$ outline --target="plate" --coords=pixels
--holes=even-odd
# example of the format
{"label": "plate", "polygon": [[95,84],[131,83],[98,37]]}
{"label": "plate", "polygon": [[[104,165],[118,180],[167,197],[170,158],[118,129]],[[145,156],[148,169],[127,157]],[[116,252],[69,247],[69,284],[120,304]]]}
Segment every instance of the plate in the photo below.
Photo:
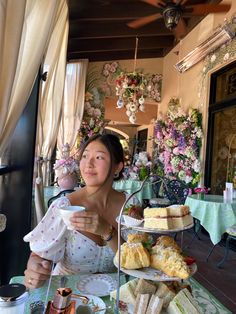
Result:
{"label": "plate", "polygon": [[[133,270],[127,269],[120,267],[120,270],[125,273],[129,275],[134,277],[141,278],[149,280],[158,281],[180,281],[181,279],[177,277],[171,277],[156,269],[149,267],[138,269]],[[189,266],[190,270],[190,277],[194,275],[197,270],[197,266],[196,263],[193,263],[193,264]],[[118,264],[115,260],[115,257],[113,261],[115,263],[114,264],[118,269]]]}
{"label": "plate", "polygon": [[[80,307],[81,305],[81,313],[86,313],[89,311],[86,311],[86,307],[93,309],[95,305],[96,306],[96,310],[105,309],[96,313],[102,314],[105,314],[106,310],[106,305],[102,299],[94,295],[86,294],[84,295],[89,298],[89,301],[87,305],[85,306],[82,301],[82,300],[76,298],[72,298],[72,300],[76,301],[76,314],[78,310],[79,305]],[[83,310],[84,307],[84,312]],[[97,312],[93,312],[95,313]]]}
{"label": "plate", "polygon": [[[127,228],[131,228],[135,230],[150,233],[167,234],[173,232],[178,232],[190,229],[191,228],[195,225],[193,224],[191,224],[180,229],[170,229],[166,230],[164,229],[148,228],[144,228],[144,222],[142,222],[139,226],[135,226],[127,224],[124,219],[122,214],[121,219],[121,225],[127,227]],[[117,224],[119,220],[119,215],[116,219]]]}
{"label": "plate", "polygon": [[102,297],[105,296],[109,295],[111,291],[117,289],[117,281],[110,276],[105,274],[95,274],[93,275],[89,275],[81,276],[81,278],[77,285],[77,287],[81,293],[85,294],[89,294]]}

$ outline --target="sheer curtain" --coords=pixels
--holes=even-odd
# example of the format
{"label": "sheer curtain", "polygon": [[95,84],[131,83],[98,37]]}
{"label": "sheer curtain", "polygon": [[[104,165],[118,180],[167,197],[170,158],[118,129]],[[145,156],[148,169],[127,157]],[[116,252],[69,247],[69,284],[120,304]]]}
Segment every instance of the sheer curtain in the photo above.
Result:
{"label": "sheer curtain", "polygon": [[24,109],[30,94],[47,46],[49,36],[53,28],[59,3],[57,0],[23,0],[19,1],[11,0],[1,0],[0,11],[0,157],[2,156],[9,140]]}
{"label": "sheer curtain", "polygon": [[64,95],[64,104],[63,108],[61,121],[57,141],[57,147],[60,153],[64,144],[68,143],[71,148],[75,147],[77,136],[78,130],[80,127],[83,115],[84,107],[85,92],[86,80],[88,64],[88,60],[84,59],[85,60],[80,60],[76,63],[68,63],[66,70],[66,75]]}
{"label": "sheer curtain", "polygon": [[37,177],[35,181],[35,200],[36,222],[40,221],[45,212],[44,203],[43,187],[50,184],[50,161],[56,142],[60,121],[63,103],[63,96],[65,79],[66,65],[66,58],[68,38],[68,9],[66,0],[60,0],[59,3],[55,24],[50,40],[43,65],[43,70],[48,72],[47,79],[42,85],[40,93],[38,121],[37,129],[36,146]]}

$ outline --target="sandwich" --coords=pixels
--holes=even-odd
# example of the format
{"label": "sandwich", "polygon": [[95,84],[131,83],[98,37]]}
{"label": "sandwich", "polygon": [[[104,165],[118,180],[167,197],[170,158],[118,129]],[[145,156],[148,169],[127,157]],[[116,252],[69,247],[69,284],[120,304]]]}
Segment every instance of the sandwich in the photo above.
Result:
{"label": "sandwich", "polygon": [[163,299],[160,298],[156,295],[152,295],[150,300],[145,314],[160,314],[163,306]]}
{"label": "sandwich", "polygon": [[162,282],[160,282],[155,295],[162,299],[163,301],[163,308],[166,308],[169,304],[170,302],[175,296],[176,295],[174,290],[173,290],[171,286],[169,286],[166,284]]}
{"label": "sandwich", "polygon": [[172,229],[180,229],[192,224],[193,223],[193,219],[190,213],[189,206],[183,205],[178,205],[176,206],[172,206],[164,208],[145,208],[144,211],[144,227],[149,228],[169,230]]}
{"label": "sandwich", "polygon": [[169,304],[169,305],[166,310],[167,313],[170,314],[202,314],[202,312],[196,301],[194,299],[190,293],[188,289],[185,288],[178,293]]}
{"label": "sandwich", "polygon": [[148,305],[150,297],[150,295],[148,294],[138,294],[135,305],[133,314],[142,314],[146,313],[146,312]]}
{"label": "sandwich", "polygon": [[139,294],[155,294],[157,288],[155,284],[152,282],[144,279],[140,279],[134,291],[134,295],[137,296]]}
{"label": "sandwich", "polygon": [[[140,279],[136,278],[126,283],[120,287],[119,294],[119,300],[125,302],[125,303],[135,305],[136,300],[136,296],[134,295],[134,291],[136,287],[139,280]],[[110,292],[110,297],[116,300],[117,290],[113,290],[115,291]]]}

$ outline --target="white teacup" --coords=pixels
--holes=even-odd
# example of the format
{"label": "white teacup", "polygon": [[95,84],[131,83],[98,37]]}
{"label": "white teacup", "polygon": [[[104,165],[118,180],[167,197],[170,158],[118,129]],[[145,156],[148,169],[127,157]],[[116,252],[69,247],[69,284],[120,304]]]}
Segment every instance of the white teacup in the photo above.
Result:
{"label": "white teacup", "polygon": [[73,230],[75,228],[71,225],[70,218],[74,212],[78,212],[86,210],[85,209],[85,207],[81,206],[74,206],[70,205],[72,206],[68,206],[62,209],[60,209],[60,214],[63,219],[64,222],[69,230]]}

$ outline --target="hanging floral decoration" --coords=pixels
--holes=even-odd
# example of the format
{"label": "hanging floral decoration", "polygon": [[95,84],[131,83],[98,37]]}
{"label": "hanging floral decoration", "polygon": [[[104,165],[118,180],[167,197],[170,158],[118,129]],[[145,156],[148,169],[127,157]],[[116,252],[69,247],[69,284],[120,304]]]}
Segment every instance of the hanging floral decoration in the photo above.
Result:
{"label": "hanging floral decoration", "polygon": [[136,121],[136,115],[138,111],[145,112],[145,98],[147,97],[151,98],[156,101],[160,101],[161,99],[160,93],[161,89],[162,75],[146,75],[141,71],[136,68],[137,57],[138,43],[138,38],[136,38],[136,43],[134,57],[134,64],[132,72],[128,72],[120,69],[118,63],[114,62],[105,64],[102,71],[102,75],[106,77],[106,83],[108,87],[103,86],[103,90],[107,93],[107,89],[111,96],[112,86],[115,78],[115,84],[116,96],[118,96],[117,106],[116,108],[120,109],[124,107],[126,108],[126,114],[133,125]]}
{"label": "hanging floral decoration", "polygon": [[196,109],[190,109],[187,115],[181,108],[178,99],[172,99],[170,100],[166,118],[157,120],[155,124],[155,129],[154,140],[156,147],[155,146],[154,162],[157,174],[162,174],[169,179],[177,179],[194,188],[200,180],[201,170],[201,165],[199,156],[202,142],[202,114]]}
{"label": "hanging floral decoration", "polygon": [[147,81],[143,74],[134,72],[128,73],[122,73],[116,78],[116,95],[119,97],[117,103],[117,108],[121,108],[126,106],[126,113],[131,123],[136,123],[136,114],[139,110],[143,112],[145,111],[144,102],[145,104],[145,99],[147,95]]}

